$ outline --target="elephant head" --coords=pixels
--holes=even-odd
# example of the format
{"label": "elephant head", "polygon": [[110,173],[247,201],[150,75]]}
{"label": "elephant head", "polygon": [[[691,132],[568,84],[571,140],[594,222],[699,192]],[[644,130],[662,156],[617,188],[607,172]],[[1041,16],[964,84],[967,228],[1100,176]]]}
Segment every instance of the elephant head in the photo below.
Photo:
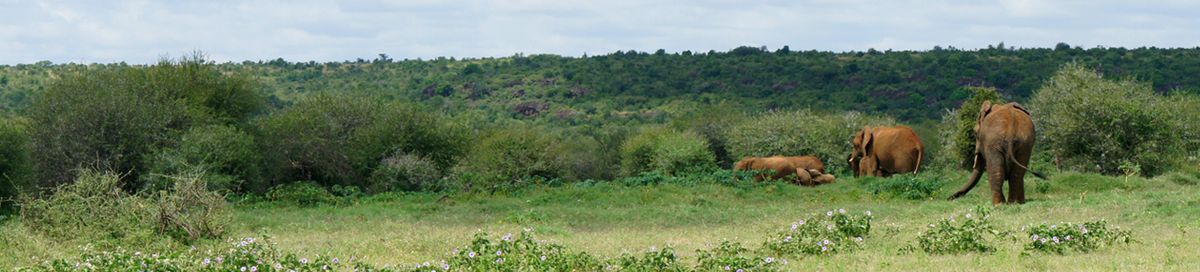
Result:
{"label": "elephant head", "polygon": [[862,161],[871,157],[870,153],[873,140],[873,128],[864,126],[863,129],[856,133],[852,141],[853,146],[852,153],[848,159],[849,166],[854,176],[858,177],[863,168]]}

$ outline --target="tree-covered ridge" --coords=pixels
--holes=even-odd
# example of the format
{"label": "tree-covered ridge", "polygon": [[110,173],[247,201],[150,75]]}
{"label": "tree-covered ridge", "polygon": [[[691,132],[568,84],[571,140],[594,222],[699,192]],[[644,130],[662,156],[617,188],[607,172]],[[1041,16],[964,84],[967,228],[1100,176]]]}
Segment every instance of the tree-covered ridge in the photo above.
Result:
{"label": "tree-covered ridge", "polygon": [[[821,111],[860,111],[894,116],[903,121],[918,121],[938,118],[944,109],[954,108],[972,93],[962,86],[994,87],[1008,100],[1023,101],[1064,63],[1075,62],[1094,68],[1109,77],[1129,77],[1152,84],[1155,91],[1196,90],[1200,81],[1200,48],[1167,49],[1153,48],[1079,48],[1060,43],[1056,48],[1012,49],[1001,45],[978,50],[943,49],[939,47],[926,51],[875,51],[837,53],[820,51],[791,51],[786,47],[771,52],[765,48],[741,47],[725,52],[681,53],[622,51],[596,56],[519,55],[500,58],[465,59],[395,60],[383,54],[374,59],[337,62],[290,62],[283,60],[219,64],[221,70],[249,74],[257,78],[277,105],[287,104],[299,94],[320,91],[365,91],[405,100],[417,100],[453,113],[473,109],[496,117],[547,118],[572,122],[629,118],[654,122],[694,103],[715,104],[724,101],[750,111],[809,108]],[[12,110],[28,104],[27,96],[60,70],[83,65],[36,64],[0,67],[0,105]]]}

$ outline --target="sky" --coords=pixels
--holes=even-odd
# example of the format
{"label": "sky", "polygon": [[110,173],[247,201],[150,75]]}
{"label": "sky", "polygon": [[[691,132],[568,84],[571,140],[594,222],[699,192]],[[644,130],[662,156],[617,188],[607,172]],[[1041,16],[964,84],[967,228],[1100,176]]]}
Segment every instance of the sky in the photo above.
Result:
{"label": "sky", "polygon": [[34,1],[0,0],[0,64],[31,63],[46,60],[56,63],[150,63],[199,51],[218,62],[251,60],[336,61],[376,58],[381,53],[395,59],[506,57],[518,54],[599,55],[621,50],[683,52],[727,51],[739,46],[766,46],[770,51],[787,45],[793,50],[851,51],[880,50],[927,50],[936,46],[974,49],[1002,43],[1016,48],[1051,47],[1060,42],[1082,47],[1200,47],[1200,1],[1047,1],[1025,0],[979,1],[830,1],[620,0],[586,1],[565,0],[357,1],[225,1]]}

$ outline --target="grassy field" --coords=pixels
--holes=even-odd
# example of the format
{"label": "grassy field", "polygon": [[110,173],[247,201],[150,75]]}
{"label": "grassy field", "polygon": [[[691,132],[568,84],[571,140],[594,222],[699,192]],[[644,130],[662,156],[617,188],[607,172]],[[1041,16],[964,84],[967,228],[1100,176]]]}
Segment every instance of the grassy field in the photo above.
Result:
{"label": "grassy field", "polygon": [[[999,240],[995,253],[942,256],[922,253],[900,253],[900,248],[914,243],[917,233],[931,223],[953,214],[960,214],[980,205],[990,206],[985,183],[959,201],[942,200],[965,182],[965,173],[943,174],[945,183],[932,200],[901,200],[873,194],[857,180],[847,178],[829,186],[809,187],[775,184],[741,188],[727,185],[675,185],[624,186],[600,183],[533,188],[511,193],[488,195],[397,194],[368,197],[346,205],[303,208],[264,203],[236,205],[233,237],[268,236],[283,249],[304,254],[355,256],[370,263],[405,265],[444,258],[455,248],[465,245],[475,232],[484,231],[496,235],[532,228],[536,238],[605,257],[671,246],[688,262],[697,249],[707,249],[723,241],[737,241],[754,249],[772,233],[782,230],[801,217],[845,207],[851,213],[870,211],[875,215],[874,228],[861,250],[830,256],[788,256],[787,270],[990,270],[994,271],[1063,270],[1195,270],[1200,264],[1200,187],[1176,183],[1164,177],[1150,179],[1110,177],[1087,174],[1060,173],[1039,189],[1033,180],[1027,187],[1029,203],[996,207],[991,215],[997,227],[1017,232],[1013,239]],[[1096,252],[1061,255],[1022,254],[1021,226],[1029,224],[1094,221],[1101,219],[1132,232],[1135,243],[1103,248]],[[19,224],[9,223],[0,236],[12,243],[0,265],[23,265],[31,256],[52,257],[73,251],[74,245],[44,241],[20,229]]]}

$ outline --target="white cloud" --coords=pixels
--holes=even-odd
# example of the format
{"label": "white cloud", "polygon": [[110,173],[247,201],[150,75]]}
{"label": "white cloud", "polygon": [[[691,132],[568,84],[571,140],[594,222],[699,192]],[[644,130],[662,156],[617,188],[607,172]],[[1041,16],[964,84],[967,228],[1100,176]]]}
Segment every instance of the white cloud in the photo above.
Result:
{"label": "white cloud", "polygon": [[936,0],[932,1],[781,1],[672,0],[656,1],[624,0],[591,1],[573,0],[434,1],[430,0],[327,1],[323,0],[277,1],[45,1],[29,2],[0,0],[0,64],[29,63],[44,60],[59,62],[114,62],[149,63],[164,55],[179,55],[200,49],[219,61],[264,60],[281,57],[293,61],[335,61],[374,57],[383,52],[395,58],[478,57],[547,53],[566,55],[603,54],[618,50],[723,51],[741,45],[779,47],[787,45],[796,50],[928,49],[935,45],[976,48],[1002,42],[1017,47],[1049,47],[1061,41],[1080,46],[1126,46],[1193,47],[1200,44],[1200,4],[1187,1],[1158,2],[1005,0],[994,2]]}

